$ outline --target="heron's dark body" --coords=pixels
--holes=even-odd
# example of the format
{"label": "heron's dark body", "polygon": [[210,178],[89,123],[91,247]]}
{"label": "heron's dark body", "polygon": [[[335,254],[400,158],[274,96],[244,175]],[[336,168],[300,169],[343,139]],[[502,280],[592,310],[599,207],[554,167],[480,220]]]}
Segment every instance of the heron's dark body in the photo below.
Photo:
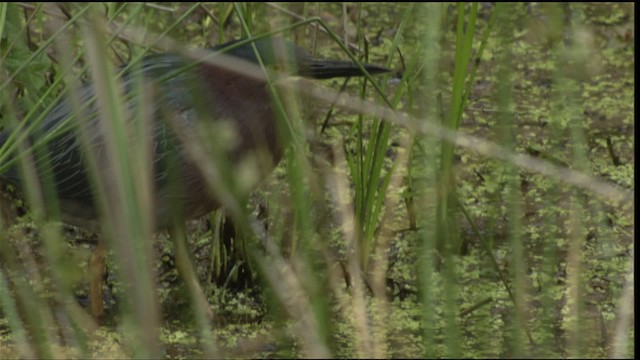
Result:
{"label": "heron's dark body", "polygon": [[[271,107],[271,98],[265,82],[209,64],[202,64],[162,83],[154,80],[190,63],[176,55],[153,55],[144,59],[141,67],[145,80],[150,80],[154,84],[152,98],[155,103],[152,130],[154,200],[156,228],[161,229],[169,226],[175,215],[169,204],[179,204],[185,218],[193,218],[206,214],[219,206],[210,193],[199,169],[189,158],[181,142],[171,129],[172,124],[166,115],[177,116],[178,124],[188,131],[195,130],[198,121],[226,121],[234,125],[238,141],[232,153],[228,154],[234,160],[240,160],[241,155],[257,149],[270,151],[274,165],[279,159],[282,152],[277,140],[274,114]],[[44,176],[44,162],[48,161],[52,168],[53,181],[60,202],[63,222],[97,231],[99,218],[83,148],[75,130],[70,130],[49,142],[44,151],[36,152],[37,175]],[[63,99],[44,120],[40,133],[48,133],[61,124],[72,111],[69,101]],[[89,142],[96,148],[104,147],[104,142],[94,102],[88,112],[92,116],[88,127],[92,137]],[[92,84],[86,84],[80,92],[82,101],[89,101],[93,96]],[[16,169],[12,168],[2,178],[19,185],[20,178]],[[126,87],[132,80],[133,73],[126,73],[122,79]],[[169,167],[174,167],[175,173],[170,175]],[[176,184],[169,185],[171,175]],[[99,166],[99,172],[110,169]],[[206,108],[198,108],[202,103]]]}

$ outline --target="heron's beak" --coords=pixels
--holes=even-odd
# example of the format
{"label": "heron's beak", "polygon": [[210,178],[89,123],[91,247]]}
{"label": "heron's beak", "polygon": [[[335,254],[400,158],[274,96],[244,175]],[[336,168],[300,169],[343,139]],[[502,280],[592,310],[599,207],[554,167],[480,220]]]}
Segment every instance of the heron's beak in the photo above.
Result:
{"label": "heron's beak", "polygon": [[[356,64],[349,61],[337,60],[314,59],[313,58],[303,60],[302,63],[298,64],[298,75],[310,78],[321,79],[325,79],[339,77],[364,76],[363,72]],[[381,66],[369,64],[363,64],[364,69],[371,75],[391,72],[391,70]]]}

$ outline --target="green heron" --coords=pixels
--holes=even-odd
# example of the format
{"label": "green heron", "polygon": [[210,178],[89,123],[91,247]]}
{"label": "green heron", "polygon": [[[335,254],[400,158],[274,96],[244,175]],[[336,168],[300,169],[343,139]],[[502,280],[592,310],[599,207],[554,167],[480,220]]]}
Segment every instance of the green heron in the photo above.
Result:
{"label": "green heron", "polygon": [[[182,129],[194,130],[200,122],[229,122],[234,128],[236,142],[224,154],[232,163],[255,151],[267,151],[271,158],[273,167],[281,159],[283,148],[278,136],[276,114],[273,108],[272,96],[266,81],[207,62],[196,63],[178,54],[156,54],[145,57],[139,65],[123,73],[121,80],[127,93],[131,91],[135,78],[140,76],[155,84],[152,107],[151,136],[153,167],[152,174],[154,205],[153,223],[156,230],[168,229],[175,221],[175,205],[180,206],[184,220],[199,217],[219,207],[220,202],[207,192],[207,183],[198,167],[189,155],[176,132],[175,123]],[[44,183],[45,176],[53,184],[59,200],[61,220],[65,223],[87,229],[94,232],[100,232],[99,213],[83,146],[76,129],[69,127],[56,134],[42,147],[34,152],[34,162],[38,177]],[[297,46],[279,38],[267,38],[250,43],[230,49],[238,40],[213,47],[212,52],[222,51],[234,60],[259,64],[256,50],[266,68],[276,67],[288,70],[290,75],[321,79],[364,75],[358,66],[348,61],[316,59]],[[91,132],[89,138],[90,146],[99,152],[105,141],[99,125],[99,110],[93,99],[95,90],[90,82],[81,87],[78,95],[81,101],[94,102],[83,114],[87,127]],[[70,100],[64,99],[47,114],[42,123],[26,140],[28,147],[38,138],[57,130],[73,112]],[[22,183],[20,173],[12,166],[0,173],[0,181],[19,187]],[[97,285],[92,285],[91,299],[93,315],[97,317],[102,313],[101,290],[92,290]],[[364,69],[370,74],[387,73],[388,69],[374,65],[364,64]],[[10,133],[6,130],[0,134],[0,149],[7,140]]]}

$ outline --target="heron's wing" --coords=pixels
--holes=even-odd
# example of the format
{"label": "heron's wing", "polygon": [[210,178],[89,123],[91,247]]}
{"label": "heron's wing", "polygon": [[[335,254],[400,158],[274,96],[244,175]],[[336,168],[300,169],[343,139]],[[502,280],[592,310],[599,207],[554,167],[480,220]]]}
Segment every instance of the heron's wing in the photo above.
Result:
{"label": "heron's wing", "polygon": [[[122,76],[127,95],[127,111],[132,114],[136,111],[136,96],[131,94],[139,75],[156,88],[153,93],[152,112],[151,144],[153,151],[156,183],[165,183],[168,177],[169,162],[177,160],[169,158],[168,154],[177,154],[178,161],[184,161],[179,145],[168,125],[167,116],[179,116],[182,124],[187,125],[196,119],[192,113],[193,104],[188,83],[194,82],[195,78],[190,71],[176,71],[188,65],[185,60],[176,55],[164,55],[150,55],[141,61],[141,66],[133,67]],[[78,131],[78,119],[69,119],[70,114],[74,114],[74,110],[69,100],[65,97],[48,113],[40,126],[35,129],[29,140],[33,145],[38,144],[35,140],[46,136],[50,138],[44,145],[34,147],[36,171],[42,179],[54,179],[59,197],[93,201],[87,160]],[[86,108],[80,112],[81,120],[86,127],[87,141],[100,157],[102,151],[106,151],[105,140],[99,117],[100,111],[95,99],[95,92],[90,82],[80,87],[78,93],[80,104]],[[15,167],[3,175],[17,181],[18,177]],[[0,139],[7,138],[7,132],[3,132]],[[99,171],[110,171],[102,167]],[[145,91],[150,89],[144,86]]]}

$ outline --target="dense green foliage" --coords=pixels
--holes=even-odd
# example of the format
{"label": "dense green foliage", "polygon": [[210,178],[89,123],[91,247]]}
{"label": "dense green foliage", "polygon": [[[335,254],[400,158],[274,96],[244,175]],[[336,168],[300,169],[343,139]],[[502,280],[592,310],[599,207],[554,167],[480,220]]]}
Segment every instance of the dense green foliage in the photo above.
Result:
{"label": "dense green foliage", "polygon": [[[285,29],[284,35],[321,58],[346,58],[344,40],[359,61],[388,66],[398,73],[370,79],[330,80],[320,84],[336,98],[341,84],[350,100],[336,104],[303,94],[285,94],[275,98],[290,110],[291,144],[281,164],[237,210],[219,211],[187,224],[187,247],[215,320],[208,322],[176,271],[175,243],[164,233],[154,235],[153,247],[130,256],[142,270],[147,261],[156,280],[122,275],[127,261],[114,246],[108,256],[109,274],[105,280],[107,316],[98,328],[75,303],[87,304],[86,267],[93,244],[92,234],[38,216],[37,184],[28,184],[24,195],[4,185],[0,203],[24,213],[16,225],[0,224],[0,357],[146,357],[161,354],[169,358],[226,356],[251,357],[630,357],[634,355],[633,301],[634,81],[634,7],[630,4],[341,4],[301,3],[282,5],[254,3],[96,4],[4,4],[0,5],[0,129],[15,129],[25,119],[36,120],[41,111],[66,93],[61,90],[75,78],[96,80],[98,53],[119,65],[139,60],[145,51],[159,51],[167,47],[187,51],[179,46],[202,48],[226,41]],[[135,310],[157,301],[158,321],[140,319]],[[375,109],[354,111],[358,97],[375,102]],[[123,233],[144,238],[145,228],[134,225]],[[9,144],[0,149],[0,172],[6,159]],[[380,110],[385,108],[409,115],[400,119]],[[44,207],[56,201],[45,190]]]}

